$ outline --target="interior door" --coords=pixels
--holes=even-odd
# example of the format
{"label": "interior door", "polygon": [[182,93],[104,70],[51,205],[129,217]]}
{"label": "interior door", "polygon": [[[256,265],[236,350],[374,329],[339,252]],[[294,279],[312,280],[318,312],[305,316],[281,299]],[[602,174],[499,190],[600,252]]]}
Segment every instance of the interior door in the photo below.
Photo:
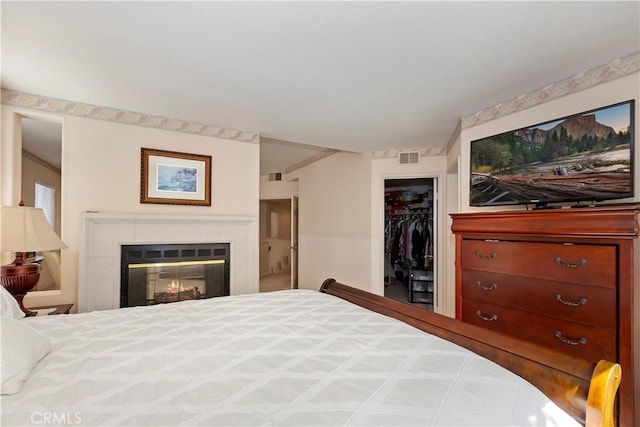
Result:
{"label": "interior door", "polygon": [[[390,178],[384,180],[384,203],[385,221],[382,232],[385,244],[383,249],[384,295],[403,302],[414,303],[427,310],[435,310],[439,296],[438,281],[438,210],[437,177],[410,177],[408,178]],[[408,280],[415,271],[419,274],[415,280]],[[421,274],[424,269],[427,274]]]}
{"label": "interior door", "polygon": [[439,188],[437,178],[433,178],[432,184],[433,186],[433,201],[431,219],[432,241],[431,265],[433,276],[433,305],[434,311],[438,312],[439,291],[438,262],[438,250],[439,246],[438,241],[438,232],[439,228],[438,219],[439,206],[438,208],[439,198],[438,190]]}
{"label": "interior door", "polygon": [[291,255],[290,253],[291,265],[291,289],[298,289],[298,196],[292,196],[291,201],[291,242],[290,247]]}

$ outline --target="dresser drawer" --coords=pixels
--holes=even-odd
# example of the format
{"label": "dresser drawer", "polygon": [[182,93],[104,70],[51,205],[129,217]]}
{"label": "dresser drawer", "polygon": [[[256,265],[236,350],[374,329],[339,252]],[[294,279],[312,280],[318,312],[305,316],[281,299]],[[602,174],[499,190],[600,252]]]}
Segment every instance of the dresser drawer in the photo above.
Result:
{"label": "dresser drawer", "polygon": [[617,360],[616,347],[616,334],[614,329],[596,327],[531,313],[491,304],[470,300],[463,300],[462,320],[492,330],[503,333],[559,351],[566,354],[596,362],[603,358],[609,360]]}
{"label": "dresser drawer", "polygon": [[568,320],[612,329],[616,327],[616,293],[614,288],[588,286],[496,273],[462,269],[462,298],[486,302]]}
{"label": "dresser drawer", "polygon": [[616,284],[616,250],[615,246],[553,243],[499,241],[484,240],[463,240],[461,244],[461,254],[462,264],[460,268],[511,274],[521,276],[581,284],[615,288]]}

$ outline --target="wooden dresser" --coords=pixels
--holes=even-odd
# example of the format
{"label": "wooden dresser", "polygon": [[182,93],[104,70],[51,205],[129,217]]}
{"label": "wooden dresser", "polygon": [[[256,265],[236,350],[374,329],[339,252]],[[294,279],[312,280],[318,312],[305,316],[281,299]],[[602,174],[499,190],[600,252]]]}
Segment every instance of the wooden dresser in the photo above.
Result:
{"label": "wooden dresser", "polygon": [[640,218],[640,204],[588,208],[453,214],[452,230],[456,237],[456,315],[458,319],[523,339],[594,362],[604,358],[621,363],[623,375],[618,398],[619,406],[618,422],[620,426],[640,426],[640,356]]}

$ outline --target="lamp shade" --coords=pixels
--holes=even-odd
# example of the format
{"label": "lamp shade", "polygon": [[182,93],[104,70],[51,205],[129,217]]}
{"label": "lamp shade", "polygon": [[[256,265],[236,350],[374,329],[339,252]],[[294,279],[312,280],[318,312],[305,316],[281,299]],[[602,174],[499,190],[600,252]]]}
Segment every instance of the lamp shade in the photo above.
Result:
{"label": "lamp shade", "polygon": [[0,251],[23,252],[28,252],[47,251],[67,248],[67,245],[60,239],[47,222],[42,209],[27,207],[2,206],[0,209],[0,230],[1,234],[0,243]]}

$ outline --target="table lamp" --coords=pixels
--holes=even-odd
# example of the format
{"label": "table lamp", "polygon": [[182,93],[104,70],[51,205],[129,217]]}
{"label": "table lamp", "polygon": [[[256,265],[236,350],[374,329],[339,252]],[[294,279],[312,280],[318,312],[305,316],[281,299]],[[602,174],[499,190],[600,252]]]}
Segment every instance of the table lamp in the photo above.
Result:
{"label": "table lamp", "polygon": [[23,298],[37,283],[39,279],[41,268],[40,264],[27,262],[27,252],[47,251],[67,248],[66,244],[58,237],[47,221],[42,210],[35,208],[22,206],[22,201],[20,206],[0,206],[0,250],[15,252],[15,259],[12,264],[2,266],[0,273],[0,284],[14,296],[27,316],[32,316],[36,314],[23,306]]}

